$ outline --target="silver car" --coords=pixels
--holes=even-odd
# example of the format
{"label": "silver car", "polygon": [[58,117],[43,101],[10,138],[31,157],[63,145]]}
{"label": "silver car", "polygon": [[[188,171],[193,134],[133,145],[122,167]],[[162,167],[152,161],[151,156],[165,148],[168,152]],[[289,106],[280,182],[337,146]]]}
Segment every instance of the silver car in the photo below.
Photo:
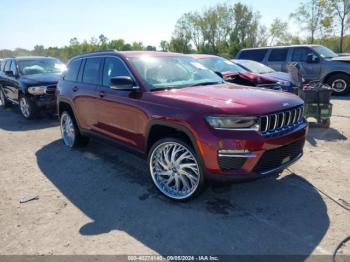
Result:
{"label": "silver car", "polygon": [[243,49],[236,55],[236,59],[244,59],[253,60],[264,64],[272,68],[277,71],[287,72],[288,64],[293,63],[299,63],[301,67],[301,71],[304,79],[307,81],[319,80],[330,85],[333,89],[335,95],[345,95],[350,93],[350,56],[341,56],[335,53],[331,50],[321,45],[295,45],[293,46],[285,46],[273,47],[259,48]]}

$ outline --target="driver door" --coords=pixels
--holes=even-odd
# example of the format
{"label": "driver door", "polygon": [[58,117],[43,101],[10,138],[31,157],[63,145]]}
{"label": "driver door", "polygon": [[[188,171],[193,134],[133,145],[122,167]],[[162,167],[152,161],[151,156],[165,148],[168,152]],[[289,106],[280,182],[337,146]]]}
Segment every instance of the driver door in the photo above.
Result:
{"label": "driver door", "polygon": [[321,67],[320,61],[313,63],[309,63],[307,62],[307,58],[309,54],[312,54],[318,57],[318,56],[314,51],[309,48],[305,47],[297,47],[293,49],[292,54],[291,61],[299,63],[301,67],[301,71],[303,78],[307,81],[319,80],[320,79]]}

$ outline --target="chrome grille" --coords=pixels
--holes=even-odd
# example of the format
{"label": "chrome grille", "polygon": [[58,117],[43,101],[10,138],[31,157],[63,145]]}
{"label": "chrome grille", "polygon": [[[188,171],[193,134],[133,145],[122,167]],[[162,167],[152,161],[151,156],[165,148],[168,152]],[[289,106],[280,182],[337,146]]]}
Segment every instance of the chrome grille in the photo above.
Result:
{"label": "chrome grille", "polygon": [[56,91],[56,85],[50,85],[52,86],[47,86],[46,89],[46,94],[50,95],[54,95]]}
{"label": "chrome grille", "polygon": [[260,132],[265,133],[270,133],[282,130],[293,126],[301,122],[303,118],[304,107],[302,106],[289,110],[277,113],[267,115],[263,116],[260,117]]}

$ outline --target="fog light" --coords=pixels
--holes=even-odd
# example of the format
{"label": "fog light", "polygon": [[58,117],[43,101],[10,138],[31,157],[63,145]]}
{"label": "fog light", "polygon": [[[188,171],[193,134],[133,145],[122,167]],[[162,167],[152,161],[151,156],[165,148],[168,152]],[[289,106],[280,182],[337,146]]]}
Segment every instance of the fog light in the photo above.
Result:
{"label": "fog light", "polygon": [[256,157],[256,154],[250,152],[249,150],[245,149],[222,149],[224,150],[219,150],[218,153],[220,157],[234,157],[251,158]]}

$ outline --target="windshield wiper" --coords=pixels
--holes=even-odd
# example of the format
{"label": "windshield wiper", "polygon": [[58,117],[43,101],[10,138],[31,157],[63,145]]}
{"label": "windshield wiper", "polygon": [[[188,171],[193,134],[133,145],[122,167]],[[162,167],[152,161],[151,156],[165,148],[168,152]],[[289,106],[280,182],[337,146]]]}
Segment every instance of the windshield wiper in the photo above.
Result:
{"label": "windshield wiper", "polygon": [[220,84],[224,84],[225,82],[223,81],[221,82],[204,82],[191,85],[190,86],[190,87],[201,86],[213,85]]}

